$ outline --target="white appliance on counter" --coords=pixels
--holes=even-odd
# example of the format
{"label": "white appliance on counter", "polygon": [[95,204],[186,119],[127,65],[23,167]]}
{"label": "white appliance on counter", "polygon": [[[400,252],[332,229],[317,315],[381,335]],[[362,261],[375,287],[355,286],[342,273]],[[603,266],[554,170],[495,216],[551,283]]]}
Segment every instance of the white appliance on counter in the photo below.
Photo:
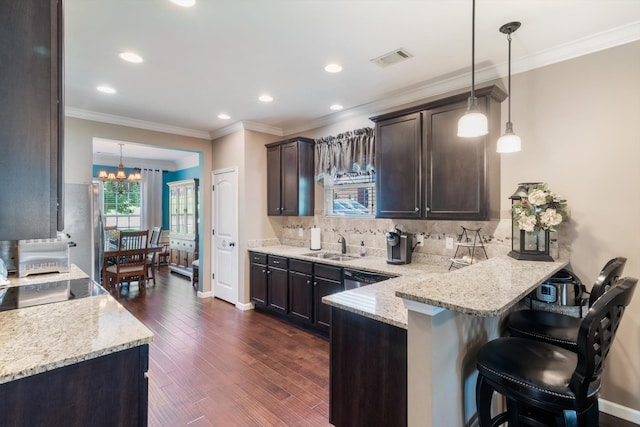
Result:
{"label": "white appliance on counter", "polygon": [[70,241],[65,233],[58,232],[57,238],[18,240],[17,248],[18,258],[18,277],[25,277],[31,274],[54,273],[52,272],[67,273],[70,269]]}

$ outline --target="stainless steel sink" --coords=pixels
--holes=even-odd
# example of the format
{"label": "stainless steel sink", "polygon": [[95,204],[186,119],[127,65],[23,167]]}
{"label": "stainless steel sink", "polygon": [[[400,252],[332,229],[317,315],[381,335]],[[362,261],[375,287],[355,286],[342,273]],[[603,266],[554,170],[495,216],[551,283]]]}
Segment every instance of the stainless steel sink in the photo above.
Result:
{"label": "stainless steel sink", "polygon": [[307,253],[302,255],[319,259],[323,259],[335,261],[347,261],[357,259],[356,257],[334,253],[318,252],[311,253]]}

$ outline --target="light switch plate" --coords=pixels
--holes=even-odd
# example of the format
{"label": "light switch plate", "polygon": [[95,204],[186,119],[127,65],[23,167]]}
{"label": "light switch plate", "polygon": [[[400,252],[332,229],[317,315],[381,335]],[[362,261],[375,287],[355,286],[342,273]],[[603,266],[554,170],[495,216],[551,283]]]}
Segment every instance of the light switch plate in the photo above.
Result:
{"label": "light switch plate", "polygon": [[446,249],[453,249],[453,238],[451,237],[446,237],[445,242]]}
{"label": "light switch plate", "polygon": [[303,228],[299,228],[298,231],[298,235],[299,237],[303,237],[303,230],[304,232]]}

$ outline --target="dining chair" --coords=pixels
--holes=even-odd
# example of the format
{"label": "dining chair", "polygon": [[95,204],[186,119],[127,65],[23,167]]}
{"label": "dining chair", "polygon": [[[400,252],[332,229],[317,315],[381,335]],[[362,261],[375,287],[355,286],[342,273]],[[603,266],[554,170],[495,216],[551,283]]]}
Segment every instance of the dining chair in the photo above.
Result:
{"label": "dining chair", "polygon": [[[147,259],[147,279],[152,280],[154,285],[156,284],[155,273],[157,265],[156,260],[157,254],[155,251],[148,254]],[[161,227],[156,226],[152,228],[151,236],[149,240],[149,246],[158,246],[161,233]]]}
{"label": "dining chair", "polygon": [[[632,298],[637,282],[637,278],[625,277],[617,280],[593,305],[580,323],[575,352],[547,342],[517,337],[505,337],[490,341],[481,348],[477,357],[478,376],[476,386],[476,405],[480,427],[495,427],[506,423],[510,426],[529,425],[536,426],[599,427],[599,411],[598,400],[604,366],[626,307]],[[492,401],[495,392],[506,398],[506,411],[492,417]]]}
{"label": "dining chair", "polygon": [[[512,336],[532,339],[546,342],[560,346],[575,352],[577,347],[578,330],[582,319],[564,314],[541,310],[526,309],[510,313],[504,320],[504,324]],[[607,262],[599,274],[591,290],[589,301],[590,308],[611,286],[622,274],[627,260],[623,257],[616,257]]]}
{"label": "dining chair", "polygon": [[115,257],[115,264],[107,267],[106,271],[107,283],[111,286],[115,286],[125,282],[128,283],[133,280],[137,280],[142,285],[146,284],[147,268],[147,254],[148,230],[142,231],[121,231],[120,236],[118,250]]}

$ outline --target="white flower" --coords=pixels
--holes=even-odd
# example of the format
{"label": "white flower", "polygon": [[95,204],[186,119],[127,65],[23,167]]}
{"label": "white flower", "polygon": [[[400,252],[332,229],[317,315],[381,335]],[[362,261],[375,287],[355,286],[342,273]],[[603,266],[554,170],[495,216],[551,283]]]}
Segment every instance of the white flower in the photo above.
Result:
{"label": "white flower", "polygon": [[540,218],[541,223],[546,227],[543,228],[549,228],[558,225],[562,222],[562,215],[558,214],[555,209],[547,209],[541,213]]}
{"label": "white flower", "polygon": [[536,222],[537,222],[535,216],[529,216],[523,215],[518,221],[518,225],[520,229],[529,232],[533,232],[535,228]]}
{"label": "white flower", "polygon": [[528,195],[528,202],[535,206],[539,206],[545,204],[546,202],[546,195],[545,191],[538,189],[536,189]]}

